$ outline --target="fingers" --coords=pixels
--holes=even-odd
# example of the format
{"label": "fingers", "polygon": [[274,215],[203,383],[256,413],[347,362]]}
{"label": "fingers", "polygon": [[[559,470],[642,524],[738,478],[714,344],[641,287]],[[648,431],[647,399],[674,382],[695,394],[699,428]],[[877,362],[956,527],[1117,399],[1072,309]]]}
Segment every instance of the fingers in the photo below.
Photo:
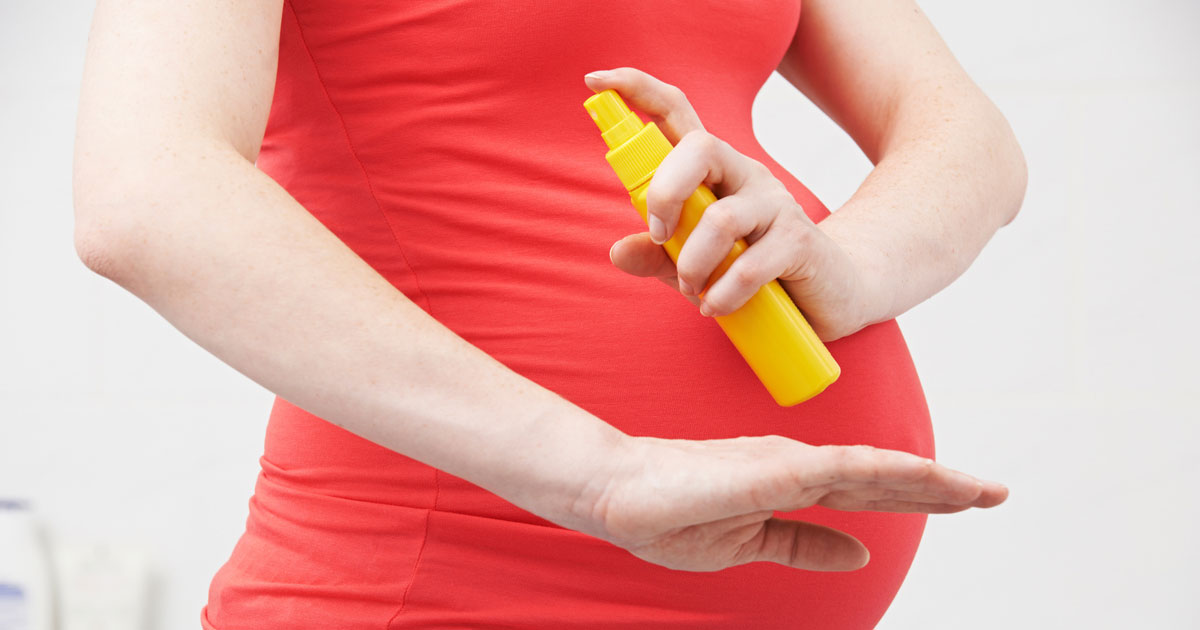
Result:
{"label": "fingers", "polygon": [[771,518],[765,522],[759,534],[744,544],[739,552],[736,564],[757,561],[768,561],[799,569],[818,571],[846,571],[858,569],[866,565],[869,559],[869,552],[860,541],[846,533],[827,527],[807,522],[776,518]]}
{"label": "fingers", "polygon": [[766,172],[766,167],[733,149],[729,144],[707,132],[690,102],[682,90],[635,68],[621,67],[585,75],[585,83],[596,92],[614,88],[630,106],[646,114],[657,124],[674,147],[657,169],[647,192],[648,223],[653,240],[660,245],[674,234],[683,204],[701,184],[706,184],[719,196],[727,196],[737,191],[752,174]]}
{"label": "fingers", "polygon": [[744,196],[736,195],[719,199],[708,206],[680,249],[677,266],[679,279],[686,295],[698,295],[708,287],[715,270],[728,255],[737,241],[748,234],[755,241],[770,224],[772,218],[763,206],[751,203]]}
{"label": "fingers", "polygon": [[645,277],[663,277],[676,275],[675,265],[661,245],[653,243],[648,233],[630,234],[616,242],[610,250],[610,259],[615,266],[630,274]]}
{"label": "fingers", "polygon": [[916,481],[926,477],[935,464],[933,460],[894,450],[880,449],[867,445],[855,445],[851,446],[826,446],[818,447],[815,456],[819,460],[815,473],[821,476],[820,482],[828,484],[849,483],[876,483],[882,481]]}
{"label": "fingers", "polygon": [[828,508],[846,511],[880,511],[930,513],[951,513],[963,511],[975,507],[991,507],[978,504],[978,500],[967,503],[949,503],[940,497],[918,493],[913,493],[889,489],[872,488],[862,491],[830,493],[819,500],[818,504]]}
{"label": "fingers", "polygon": [[995,482],[987,481],[983,481],[983,490],[980,495],[972,504],[973,507],[989,508],[994,507],[1006,501],[1009,493],[1008,488],[1002,484]]}
{"label": "fingers", "polygon": [[[674,264],[661,246],[652,242],[648,233],[640,233],[627,236],[616,242],[610,250],[610,259],[615,266],[632,275],[647,277],[656,277],[675,292],[679,291]],[[693,305],[699,307],[699,297],[684,295]]]}
{"label": "fingers", "polygon": [[[614,264],[635,275],[655,276],[678,289],[696,305],[701,303],[692,297],[706,289],[710,276],[741,237],[753,242],[765,233],[779,209],[768,203],[750,203],[733,195],[757,178],[772,178],[764,165],[736,151],[726,142],[708,133],[682,90],[633,67],[622,67],[588,74],[584,79],[592,90],[616,89],[629,104],[657,121],[674,147],[655,171],[646,193],[647,219],[652,243],[660,245],[675,235],[684,205],[702,183],[709,186],[721,199],[707,207],[695,231],[682,246],[680,269],[686,269],[673,284],[667,280],[669,257],[632,249],[627,260],[610,251]],[[763,250],[731,268],[715,297],[706,296],[705,314],[724,315],[737,310],[761,287],[794,265],[795,245],[786,240],[793,232],[787,231],[772,237]]]}
{"label": "fingers", "polygon": [[[769,224],[760,228],[767,231],[737,257],[725,272],[716,279],[704,294],[702,313],[712,316],[723,316],[734,312],[743,306],[762,286],[785,274],[798,264],[807,240],[804,232],[809,229],[798,221],[786,219],[781,213]],[[711,239],[712,245],[696,245],[700,247],[724,247],[727,254],[733,245],[724,245],[728,232],[715,236],[709,236],[717,231],[724,231],[720,214],[716,218],[711,229],[700,230],[709,217],[707,210],[699,225],[685,244],[684,249],[696,239],[698,231],[701,239]],[[678,273],[681,279],[688,283],[695,268],[707,269],[711,263],[714,254],[691,254],[686,258],[682,249],[679,256]]]}
{"label": "fingers", "polygon": [[717,197],[733,195],[743,188],[754,176],[763,176],[766,167],[733,149],[728,143],[702,130],[687,133],[665,157],[650,181],[646,193],[647,219],[654,242],[662,243],[673,236],[678,225],[684,203],[692,196],[700,185],[707,185]]}
{"label": "fingers", "polygon": [[650,117],[674,146],[689,132],[704,129],[699,117],[683,92],[678,87],[664,82],[640,70],[630,67],[619,67],[608,70],[602,70],[585,75],[585,82],[593,91],[598,92],[608,89],[615,89],[631,108],[638,110]]}
{"label": "fingers", "polygon": [[979,507],[991,507],[1004,501],[1007,496],[1007,488],[993,482],[984,483],[967,474],[947,468],[931,460],[904,452],[861,446],[828,446],[819,448],[821,462],[819,476],[829,487],[831,492],[856,490],[869,486],[879,486],[909,493],[925,495],[930,501],[956,505],[974,505],[979,501]]}
{"label": "fingers", "polygon": [[964,511],[973,507],[968,505],[941,504],[885,500],[868,502],[863,506],[850,511],[877,511],[884,512],[907,513],[946,514]]}

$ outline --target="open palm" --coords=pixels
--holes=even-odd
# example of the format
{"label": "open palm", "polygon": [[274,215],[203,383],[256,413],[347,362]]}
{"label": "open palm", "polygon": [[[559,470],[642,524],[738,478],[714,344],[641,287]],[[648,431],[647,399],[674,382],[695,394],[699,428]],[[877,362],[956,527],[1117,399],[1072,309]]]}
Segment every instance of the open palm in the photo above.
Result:
{"label": "open palm", "polygon": [[1008,490],[999,484],[982,481],[912,454],[863,446],[813,446],[777,435],[698,441],[638,437],[590,507],[603,532],[599,535],[645,560],[677,570],[711,571],[755,561],[770,561],[797,568],[816,570],[852,570],[865,565],[870,554],[854,537],[828,527],[774,516],[777,511],[788,512],[815,505],[844,510],[944,513],[997,505],[1006,499]]}

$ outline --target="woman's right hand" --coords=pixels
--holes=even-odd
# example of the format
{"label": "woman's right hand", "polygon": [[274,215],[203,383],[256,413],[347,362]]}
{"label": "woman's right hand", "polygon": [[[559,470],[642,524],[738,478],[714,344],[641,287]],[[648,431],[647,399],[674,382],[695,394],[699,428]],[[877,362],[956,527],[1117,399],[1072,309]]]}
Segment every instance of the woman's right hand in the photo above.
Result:
{"label": "woman's right hand", "polygon": [[916,455],[866,446],[814,446],[777,435],[699,441],[630,437],[607,475],[590,486],[576,505],[594,534],[652,563],[679,570],[711,571],[755,561],[768,561],[807,570],[854,570],[867,564],[869,552],[856,538],[835,529],[773,515],[816,505],[842,510],[945,513],[998,505],[1007,498],[1007,487],[993,482],[984,482]]}

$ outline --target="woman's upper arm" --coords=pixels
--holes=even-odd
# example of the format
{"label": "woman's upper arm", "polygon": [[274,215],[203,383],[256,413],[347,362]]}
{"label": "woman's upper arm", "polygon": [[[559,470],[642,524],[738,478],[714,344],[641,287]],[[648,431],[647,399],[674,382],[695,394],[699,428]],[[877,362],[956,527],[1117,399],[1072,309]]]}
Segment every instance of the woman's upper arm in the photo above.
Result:
{"label": "woman's upper arm", "polygon": [[74,172],[76,231],[92,219],[92,208],[109,207],[151,194],[158,172],[175,164],[186,164],[185,155],[194,147],[228,146],[253,163],[259,150],[273,94],[283,0],[100,0],[96,7],[89,36],[77,119]]}
{"label": "woman's upper arm", "polygon": [[906,115],[932,112],[952,99],[986,99],[958,63],[938,33],[913,0],[804,0],[797,31],[777,70],[853,137],[872,162],[877,164],[893,137],[897,121]]}

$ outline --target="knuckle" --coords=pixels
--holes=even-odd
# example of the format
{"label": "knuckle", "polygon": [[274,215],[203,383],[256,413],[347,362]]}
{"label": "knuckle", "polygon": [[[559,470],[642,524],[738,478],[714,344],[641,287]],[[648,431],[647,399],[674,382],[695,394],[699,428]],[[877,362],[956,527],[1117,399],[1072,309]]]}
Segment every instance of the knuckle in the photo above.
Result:
{"label": "knuckle", "polygon": [[803,245],[808,243],[813,236],[810,228],[798,219],[792,218],[788,218],[781,224],[784,230],[784,234],[791,242]]}
{"label": "knuckle", "polygon": [[718,139],[706,130],[702,129],[694,129],[686,133],[680,140],[680,144],[685,143],[689,146],[689,150],[694,150],[710,162],[716,157]]}
{"label": "knuckle", "polygon": [[705,211],[703,216],[707,219],[711,227],[724,237],[730,240],[735,240],[740,237],[738,217],[729,203],[722,204],[713,204]]}
{"label": "knuckle", "polygon": [[751,164],[751,169],[757,176],[768,179],[774,180],[774,176],[769,167],[768,167],[763,163],[752,158],[746,157],[746,158]]}
{"label": "knuckle", "polygon": [[780,181],[774,180],[770,194],[771,199],[780,207],[789,207],[796,206],[797,211],[801,211],[794,197]]}
{"label": "knuckle", "polygon": [[700,146],[702,151],[710,160],[714,160],[718,153],[720,140],[715,136],[706,130],[698,130]]}
{"label": "knuckle", "polygon": [[695,262],[692,259],[690,250],[686,251],[682,250],[676,262],[676,272],[677,278],[690,285],[696,290],[701,289],[700,284],[704,279],[699,277]]}
{"label": "knuckle", "polygon": [[789,446],[792,444],[793,440],[781,435],[775,434],[769,434],[762,437],[763,442],[768,446],[776,448],[780,448]]}
{"label": "knuckle", "polygon": [[833,467],[840,469],[844,469],[852,459],[853,455],[852,447],[839,445],[826,447],[833,450],[828,452],[829,462]]}
{"label": "knuckle", "polygon": [[739,259],[738,264],[730,272],[732,275],[732,279],[740,288],[757,288],[762,272],[761,266],[756,261]]}
{"label": "knuckle", "polygon": [[685,269],[679,270],[678,277],[690,286],[694,294],[704,291],[707,278],[697,271],[693,265]]}
{"label": "knuckle", "polygon": [[672,84],[664,84],[667,88],[667,93],[668,97],[673,104],[677,106],[689,105],[688,98],[682,89]]}
{"label": "knuckle", "polygon": [[860,445],[848,445],[839,447],[838,458],[840,462],[848,467],[860,464],[870,456],[873,447],[866,445],[858,444]]}
{"label": "knuckle", "polygon": [[707,132],[703,129],[694,129],[687,132],[680,138],[678,145],[686,145],[690,147],[695,144],[694,150],[701,150],[706,140]]}
{"label": "knuckle", "polygon": [[800,245],[802,247],[807,247],[815,235],[810,227],[797,219],[787,219],[782,226],[785,231],[785,235],[790,242]]}

